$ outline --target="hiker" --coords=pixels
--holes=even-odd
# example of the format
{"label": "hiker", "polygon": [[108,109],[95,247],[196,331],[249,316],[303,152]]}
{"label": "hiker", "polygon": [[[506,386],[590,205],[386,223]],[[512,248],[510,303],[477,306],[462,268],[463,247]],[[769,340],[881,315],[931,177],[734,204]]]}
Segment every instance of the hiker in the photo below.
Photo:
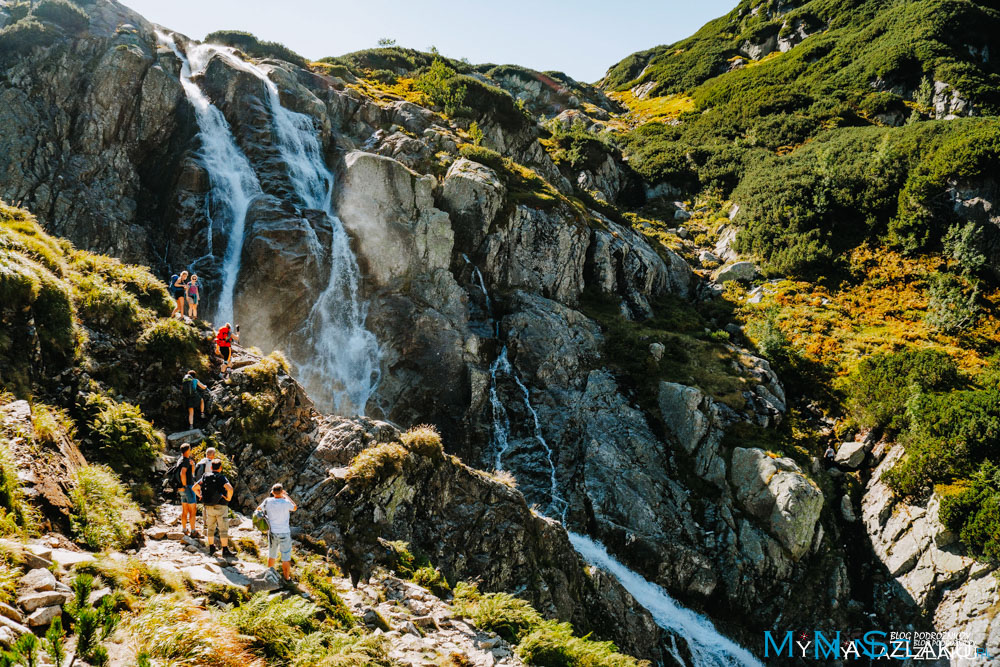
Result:
{"label": "hiker", "polygon": [[177,315],[185,316],[185,298],[188,275],[188,271],[184,270],[179,275],[175,274],[171,276],[170,283],[168,287],[170,295],[176,300],[176,305],[171,314],[171,318]]}
{"label": "hiker", "polygon": [[297,506],[285,493],[281,484],[277,483],[272,486],[270,496],[261,503],[258,509],[265,514],[269,525],[268,540],[269,549],[268,560],[268,568],[274,567],[279,550],[281,555],[284,580],[289,581],[291,577],[291,567],[290,563],[292,546],[290,530],[290,512],[297,510]]}
{"label": "hiker", "polygon": [[199,300],[199,292],[198,275],[192,275],[187,286],[187,291],[186,295],[188,308],[188,314],[191,319],[196,319]]}
{"label": "hiker", "polygon": [[206,473],[211,471],[211,465],[217,457],[217,450],[213,447],[208,447],[203,458],[196,463],[195,468],[195,479],[201,479]]}
{"label": "hiker", "polygon": [[227,322],[218,330],[216,338],[216,353],[220,355],[223,359],[222,368],[222,373],[225,374],[228,370],[232,352],[232,343],[238,340],[239,336],[238,331],[234,334],[231,324]]}
{"label": "hiker", "polygon": [[827,468],[837,467],[836,460],[836,450],[832,444],[829,444],[823,456]]}
{"label": "hiker", "polygon": [[214,457],[211,461],[211,469],[193,486],[193,491],[201,500],[204,506],[204,512],[206,543],[210,555],[215,555],[215,545],[214,534],[217,527],[220,536],[221,556],[227,559],[236,555],[228,549],[228,502],[232,499],[234,490],[230,482],[222,472],[222,460]]}
{"label": "hiker", "polygon": [[204,398],[201,392],[208,389],[197,377],[195,372],[192,368],[184,377],[182,381],[182,390],[184,394],[188,413],[188,424],[190,429],[194,429],[194,418],[195,408],[198,408],[200,412],[200,417],[203,421],[205,417],[205,405]]}
{"label": "hiker", "polygon": [[[180,472],[181,490],[181,521],[182,533],[196,538],[201,536],[196,532],[197,497],[192,489],[195,482],[194,473],[194,461],[191,457],[191,445],[186,443],[180,446],[181,455],[184,459]],[[190,531],[186,528],[190,524]]]}

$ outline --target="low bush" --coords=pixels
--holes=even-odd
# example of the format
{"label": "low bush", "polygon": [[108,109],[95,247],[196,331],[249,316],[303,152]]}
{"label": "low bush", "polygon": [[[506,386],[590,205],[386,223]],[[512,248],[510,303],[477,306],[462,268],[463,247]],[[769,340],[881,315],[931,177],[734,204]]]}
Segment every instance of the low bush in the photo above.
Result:
{"label": "low bush", "polygon": [[431,565],[427,564],[414,571],[411,578],[412,582],[427,589],[439,597],[443,598],[451,593],[451,586],[442,572]]}
{"label": "low bush", "polygon": [[151,310],[157,317],[166,317],[172,312],[174,304],[167,290],[165,283],[156,277],[144,266],[126,264],[115,258],[83,251],[76,251],[72,254],[71,267],[84,274],[96,274],[110,284],[125,290],[136,298],[141,307]]}
{"label": "low bush", "polygon": [[96,276],[86,276],[73,281],[78,314],[82,320],[93,327],[122,336],[126,336],[139,330],[148,320],[152,319],[151,314],[140,306],[135,296],[119,288],[112,287]]}
{"label": "low bush", "polygon": [[66,411],[41,403],[37,403],[32,406],[31,414],[35,440],[48,445],[57,445],[63,437],[72,438],[75,433],[75,424]]}
{"label": "low bush", "polygon": [[589,667],[637,667],[648,664],[630,656],[619,653],[616,645],[610,641],[598,641],[574,636],[572,626],[568,623],[546,620],[541,623],[522,639],[517,648],[517,654],[527,665],[543,665],[547,667],[575,667],[585,665]]}
{"label": "low bush", "polygon": [[393,443],[383,443],[367,449],[358,454],[350,464],[346,478],[349,483],[371,485],[381,482],[390,476],[402,472],[404,464],[410,457],[409,451],[401,445]]}
{"label": "low bush", "polygon": [[471,618],[477,627],[483,630],[496,633],[508,642],[516,643],[545,619],[526,601],[506,593],[481,593],[476,586],[460,582],[455,586],[453,605],[456,615]]}
{"label": "low bush", "polygon": [[247,379],[251,390],[260,391],[274,389],[277,385],[279,373],[289,374],[290,370],[290,364],[282,352],[276,350],[253,364],[241,368],[237,372]]}
{"label": "low bush", "polygon": [[92,549],[125,549],[132,545],[138,537],[142,518],[140,509],[118,477],[106,466],[86,465],[79,468],[74,474],[74,485],[69,494],[73,505],[71,520],[74,532],[79,539]]}
{"label": "low bush", "polygon": [[159,319],[144,331],[137,341],[137,350],[145,354],[148,359],[162,364],[164,377],[174,378],[179,370],[192,368],[200,370],[207,366],[207,361],[200,351],[200,340],[197,330],[175,319]]}
{"label": "low bush", "polygon": [[440,59],[435,59],[429,69],[414,81],[414,88],[425,95],[430,104],[442,108],[447,115],[454,116],[462,111],[467,91],[467,85],[457,81],[457,72]]}
{"label": "low bush", "polygon": [[970,554],[979,559],[992,563],[1000,563],[1000,467],[993,463],[987,461],[980,466],[958,493],[946,496],[941,500],[940,518],[943,524],[950,530],[958,534],[963,543],[968,547]]}
{"label": "low bush", "polygon": [[8,57],[28,52],[32,49],[38,47],[46,47],[51,45],[60,37],[60,31],[31,17],[29,17],[0,29],[0,57],[4,56]]}
{"label": "low bush", "polygon": [[944,390],[955,387],[959,380],[956,364],[950,356],[941,351],[909,347],[897,352],[876,354],[863,359],[845,381],[844,386],[847,396],[847,407],[851,415],[860,426],[871,428],[888,428],[898,432],[909,424],[910,415],[906,408],[909,401],[923,392]]}
{"label": "low bush", "polygon": [[91,441],[96,448],[98,456],[117,470],[132,467],[144,471],[152,464],[165,445],[162,436],[144,416],[139,407],[126,402],[119,403],[106,398],[89,425]]}
{"label": "low bush", "polygon": [[425,457],[439,459],[443,457],[444,453],[440,434],[434,426],[426,425],[419,425],[409,429],[401,435],[400,439],[404,447],[410,451]]}

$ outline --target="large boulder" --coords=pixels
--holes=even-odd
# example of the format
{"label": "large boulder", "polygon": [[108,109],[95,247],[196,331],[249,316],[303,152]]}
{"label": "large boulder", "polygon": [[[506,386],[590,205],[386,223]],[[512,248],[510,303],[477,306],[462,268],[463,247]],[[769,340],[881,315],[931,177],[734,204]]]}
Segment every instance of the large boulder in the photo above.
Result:
{"label": "large boulder", "polygon": [[739,261],[725,265],[714,272],[712,276],[713,281],[720,284],[729,281],[750,282],[759,276],[759,270],[753,262],[745,261]]}
{"label": "large boulder", "polygon": [[730,477],[736,498],[751,515],[764,522],[770,534],[779,540],[790,553],[793,559],[798,560],[807,553],[812,542],[823,504],[823,494],[815,484],[805,477],[796,463],[789,458],[773,458],[761,449],[737,447],[733,450]]}
{"label": "large boulder", "polygon": [[739,419],[731,409],[707,396],[698,388],[675,383],[661,382],[659,386],[658,405],[665,426],[673,438],[672,443],[694,459],[694,470],[697,475],[720,488],[724,488],[726,484],[726,466],[720,447],[726,428]]}
{"label": "large boulder", "polygon": [[439,199],[440,207],[450,214],[454,230],[456,247],[466,253],[473,253],[480,245],[489,231],[502,207],[506,196],[506,188],[495,172],[487,166],[460,157],[449,169],[443,182]]}

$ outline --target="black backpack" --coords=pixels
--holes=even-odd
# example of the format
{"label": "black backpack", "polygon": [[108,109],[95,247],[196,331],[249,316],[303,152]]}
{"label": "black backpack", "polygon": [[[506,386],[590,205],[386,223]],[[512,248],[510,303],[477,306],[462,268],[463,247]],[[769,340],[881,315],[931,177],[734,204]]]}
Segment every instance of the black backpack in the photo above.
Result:
{"label": "black backpack", "polygon": [[198,379],[194,377],[189,376],[185,376],[183,381],[184,387],[184,394],[187,396],[196,396],[198,392]]}
{"label": "black backpack", "polygon": [[181,478],[181,472],[188,459],[181,454],[177,458],[173,465],[169,468],[164,477],[163,488],[170,490],[175,490],[183,487],[183,482]]}
{"label": "black backpack", "polygon": [[206,505],[225,505],[229,502],[225,500],[225,485],[228,481],[222,473],[207,473],[201,480],[202,503]]}

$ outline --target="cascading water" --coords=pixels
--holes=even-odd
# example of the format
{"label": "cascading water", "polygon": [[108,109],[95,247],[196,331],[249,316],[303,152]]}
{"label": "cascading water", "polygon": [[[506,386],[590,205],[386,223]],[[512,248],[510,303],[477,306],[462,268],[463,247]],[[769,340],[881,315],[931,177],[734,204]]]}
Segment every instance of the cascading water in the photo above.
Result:
{"label": "cascading water", "polygon": [[[586,536],[567,530],[572,546],[587,562],[608,572],[649,612],[659,627],[671,633],[671,653],[680,664],[684,664],[676,645],[675,637],[680,636],[686,640],[694,667],[763,667],[751,653],[720,633],[709,619],[680,605],[660,587],[650,582],[615,559],[602,544]],[[565,526],[568,502],[559,495],[552,450],[543,436],[538,415],[530,400],[530,393],[512,367],[505,345],[490,368],[491,379],[489,393],[493,418],[493,445],[496,449],[495,468],[503,471],[503,457],[509,447],[510,419],[497,390],[498,373],[512,378],[521,391],[525,407],[533,419],[534,437],[545,450],[550,468],[551,492],[550,508],[561,508],[560,518]],[[473,265],[472,277],[489,305],[489,297],[479,268]],[[465,256],[467,264],[472,262]]]}
{"label": "cascading water", "polygon": [[225,47],[212,47],[236,67],[255,76],[265,85],[279,152],[288,170],[288,176],[297,197],[305,208],[324,212],[331,224],[330,269],[326,287],[316,300],[298,336],[310,349],[296,357],[300,379],[320,405],[341,414],[364,414],[365,406],[377,386],[380,375],[380,350],[375,336],[365,328],[367,305],[360,297],[360,271],[350,245],[350,239],[342,223],[332,210],[333,175],[326,164],[313,120],[307,115],[295,112],[282,105],[278,88],[263,69],[240,59]]}
{"label": "cascading water", "polygon": [[[360,297],[360,273],[345,227],[332,210],[333,174],[326,165],[316,128],[310,117],[283,107],[277,87],[264,70],[239,58],[229,47],[191,43],[183,55],[170,36],[158,33],[160,40],[174,51],[183,63],[182,80],[186,94],[194,106],[203,144],[202,159],[212,181],[211,204],[227,217],[230,240],[223,261],[223,286],[215,318],[232,322],[234,290],[239,273],[248,208],[254,197],[262,194],[260,184],[245,154],[239,149],[223,115],[191,79],[192,75],[204,70],[213,56],[223,57],[232,67],[251,74],[265,85],[276,145],[294,192],[303,208],[324,212],[331,226],[330,271],[326,284],[296,336],[302,347],[294,355],[300,378],[320,407],[342,414],[362,414],[379,380],[380,352],[376,337],[364,327],[368,306]],[[314,232],[310,240],[317,254],[323,254]],[[215,223],[218,213],[209,217]]]}
{"label": "cascading water", "polygon": [[181,52],[172,36],[157,31],[158,40],[172,50],[182,63],[180,79],[185,94],[194,109],[201,143],[199,157],[208,174],[211,188],[206,199],[206,214],[209,221],[207,249],[212,253],[213,239],[216,227],[229,238],[224,254],[221,269],[222,284],[215,312],[216,321],[232,321],[234,317],[234,291],[239,272],[245,233],[246,215],[252,201],[262,194],[260,183],[247,158],[237,145],[229,125],[221,111],[213,105],[207,96],[191,78],[198,70],[192,68],[191,60],[208,63],[204,55],[210,47],[192,44],[188,46],[188,56]]}
{"label": "cascading water", "polygon": [[[612,574],[635,599],[650,612],[654,620],[660,627],[685,639],[689,649],[694,667],[726,667],[745,666],[762,667],[762,663],[748,651],[718,632],[709,619],[680,605],[662,589],[628,568],[608,553],[606,547],[586,536],[568,530],[571,543],[579,554],[589,563]],[[675,649],[675,657],[680,658]]]}

